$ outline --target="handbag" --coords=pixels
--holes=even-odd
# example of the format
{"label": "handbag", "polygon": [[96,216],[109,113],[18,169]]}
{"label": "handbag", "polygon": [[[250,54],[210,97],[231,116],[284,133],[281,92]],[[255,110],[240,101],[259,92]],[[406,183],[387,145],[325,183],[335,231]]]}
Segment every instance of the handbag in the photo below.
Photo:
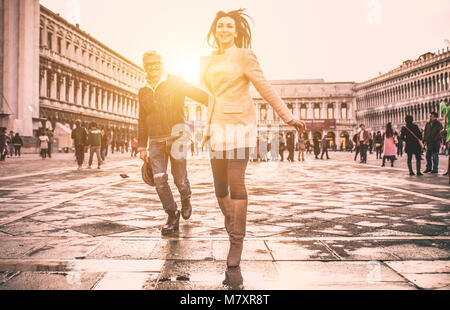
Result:
{"label": "handbag", "polygon": [[424,145],[422,141],[406,126],[405,127],[418,141],[421,148],[422,149],[424,149]]}

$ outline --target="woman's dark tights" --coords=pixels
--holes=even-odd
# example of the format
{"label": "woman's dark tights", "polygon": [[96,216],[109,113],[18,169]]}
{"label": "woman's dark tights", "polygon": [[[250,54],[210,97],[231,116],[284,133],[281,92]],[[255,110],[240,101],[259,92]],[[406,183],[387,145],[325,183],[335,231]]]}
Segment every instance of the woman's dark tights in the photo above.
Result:
{"label": "woman's dark tights", "polygon": [[236,150],[225,152],[219,152],[219,158],[211,158],[211,164],[214,181],[215,191],[216,197],[223,198],[230,194],[231,199],[236,200],[246,200],[248,199],[245,183],[245,175],[246,169],[249,159],[249,148],[238,150]]}

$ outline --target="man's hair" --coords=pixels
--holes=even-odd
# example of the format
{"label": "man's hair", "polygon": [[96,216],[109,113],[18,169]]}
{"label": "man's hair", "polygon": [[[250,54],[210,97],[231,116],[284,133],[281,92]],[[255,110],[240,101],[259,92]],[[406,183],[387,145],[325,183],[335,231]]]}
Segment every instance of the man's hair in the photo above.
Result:
{"label": "man's hair", "polygon": [[360,124],[359,128],[360,126],[360,128],[366,125],[362,124]]}
{"label": "man's hair", "polygon": [[436,112],[431,112],[430,114],[437,118],[438,118],[438,113]]}
{"label": "man's hair", "polygon": [[408,114],[405,118],[405,122],[408,124],[412,124],[413,122],[413,116],[409,115]]}
{"label": "man's hair", "polygon": [[145,52],[143,56],[143,60],[145,60],[146,57],[157,57],[162,58],[161,54],[154,50],[150,51]]}
{"label": "man's hair", "polygon": [[81,121],[82,120],[78,119],[75,121],[75,125],[78,127],[82,126],[81,125]]}

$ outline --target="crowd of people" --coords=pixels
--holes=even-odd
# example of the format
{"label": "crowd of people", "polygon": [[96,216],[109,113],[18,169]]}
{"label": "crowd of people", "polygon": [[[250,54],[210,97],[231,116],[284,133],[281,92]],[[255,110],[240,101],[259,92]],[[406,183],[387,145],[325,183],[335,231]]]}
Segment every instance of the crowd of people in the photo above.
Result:
{"label": "crowd of people", "polygon": [[[353,138],[356,148],[356,152],[354,160],[360,155],[360,163],[367,163],[367,152],[372,153],[372,140],[375,147],[376,159],[382,160],[382,167],[385,167],[386,161],[390,161],[391,167],[394,167],[394,162],[405,153],[407,154],[407,163],[410,175],[422,176],[423,173],[438,174],[439,166],[439,154],[449,154],[450,140],[450,126],[447,117],[449,113],[449,107],[442,100],[440,107],[443,115],[445,116],[445,126],[439,121],[437,112],[430,112],[429,119],[424,128],[420,129],[414,122],[413,117],[409,115],[405,117],[405,124],[401,129],[400,134],[394,131],[391,123],[388,123],[383,134],[379,130],[372,139],[372,135],[366,130],[364,124],[360,124],[360,130]],[[421,163],[425,152],[426,168],[422,173],[421,168]],[[414,172],[412,165],[413,156],[416,162],[416,172]],[[449,171],[449,167],[444,175],[448,177]],[[450,167],[450,156],[448,156],[449,160],[448,166]]]}
{"label": "crowd of people", "polygon": [[105,128],[99,128],[95,122],[91,122],[88,128],[83,127],[81,120],[76,120],[75,127],[72,132],[71,136],[73,140],[73,144],[75,149],[75,155],[79,170],[81,170],[84,162],[84,157],[86,152],[89,152],[88,169],[92,169],[92,166],[95,154],[97,161],[97,168],[101,169],[102,164],[105,162],[109,152],[109,148],[111,148],[111,153],[114,154],[114,152],[125,153],[131,152],[131,157],[137,157],[137,139],[133,138],[131,142],[131,151],[129,148],[129,142],[110,138]]}
{"label": "crowd of people", "polygon": [[10,158],[15,158],[21,157],[21,149],[23,145],[23,141],[19,133],[15,133],[11,130],[8,135],[6,132],[6,128],[2,127],[0,129],[0,162],[4,162],[8,156]]}

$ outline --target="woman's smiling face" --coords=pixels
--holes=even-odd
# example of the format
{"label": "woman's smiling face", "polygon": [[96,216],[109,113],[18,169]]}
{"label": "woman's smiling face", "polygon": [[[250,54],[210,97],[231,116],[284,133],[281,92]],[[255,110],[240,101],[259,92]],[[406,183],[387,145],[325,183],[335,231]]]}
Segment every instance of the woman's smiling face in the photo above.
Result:
{"label": "woman's smiling face", "polygon": [[216,39],[219,44],[223,46],[229,46],[227,47],[234,45],[237,34],[235,21],[230,17],[222,17],[217,21],[216,28],[216,34],[215,32]]}

